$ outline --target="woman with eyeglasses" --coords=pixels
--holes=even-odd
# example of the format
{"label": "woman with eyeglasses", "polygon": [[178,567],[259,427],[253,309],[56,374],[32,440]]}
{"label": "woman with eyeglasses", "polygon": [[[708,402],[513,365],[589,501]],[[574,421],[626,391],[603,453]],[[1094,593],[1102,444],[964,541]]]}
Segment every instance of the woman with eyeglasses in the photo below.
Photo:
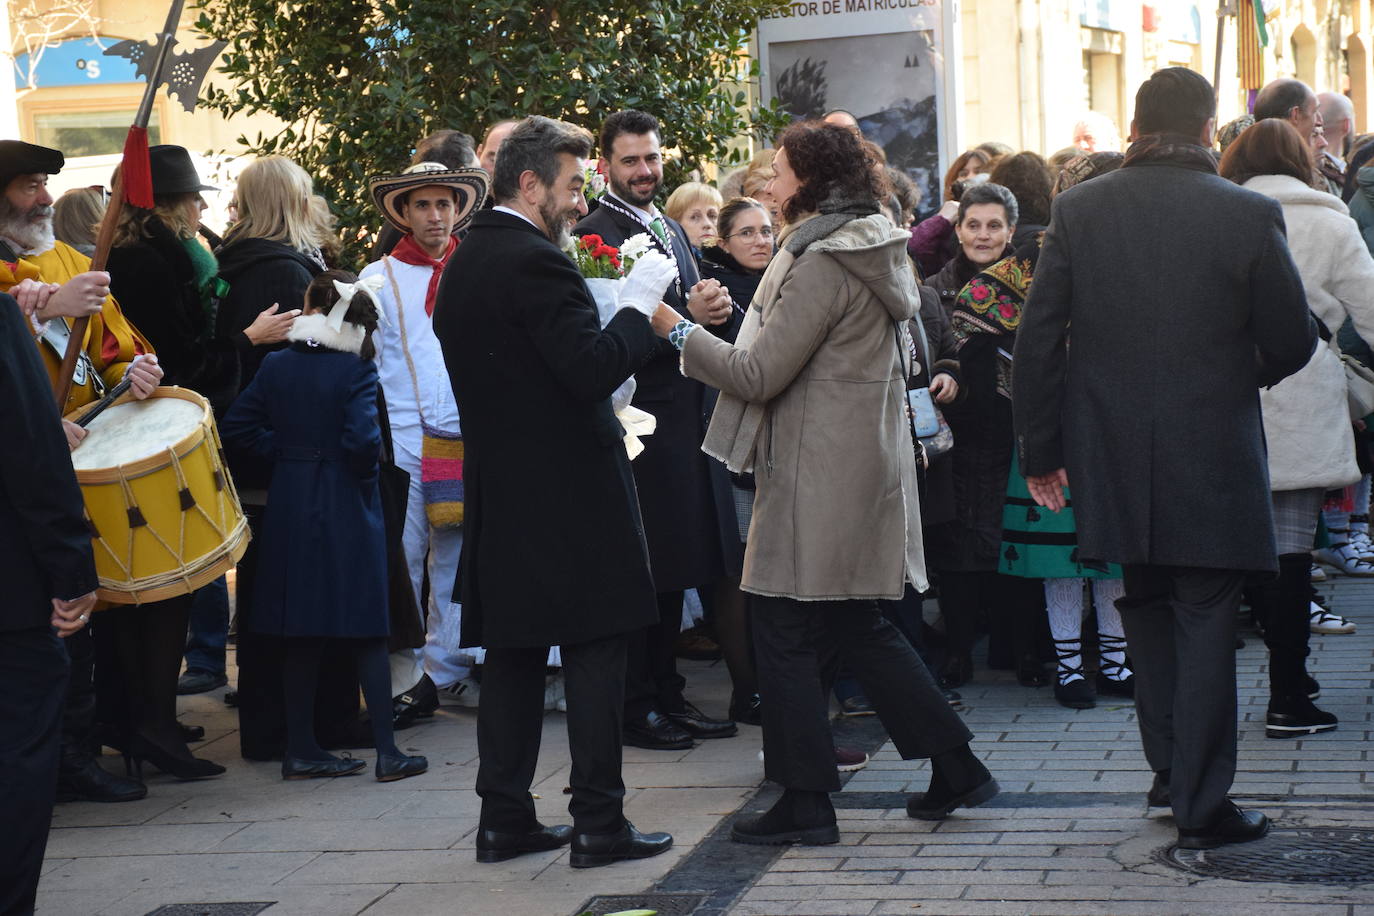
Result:
{"label": "woman with eyeglasses", "polygon": [[750,197],[737,197],[725,204],[717,218],[717,239],[703,248],[700,264],[702,279],[716,279],[727,289],[733,302],[742,309],[747,308],[774,253],[774,233],[769,213],[762,203]]}

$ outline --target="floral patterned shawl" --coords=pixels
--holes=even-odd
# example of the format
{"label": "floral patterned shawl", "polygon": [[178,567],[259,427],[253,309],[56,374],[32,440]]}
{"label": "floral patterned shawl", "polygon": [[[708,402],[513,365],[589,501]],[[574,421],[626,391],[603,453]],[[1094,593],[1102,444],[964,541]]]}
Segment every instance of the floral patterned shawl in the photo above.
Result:
{"label": "floral patterned shawl", "polygon": [[1021,245],[1014,253],[982,270],[969,281],[956,297],[950,323],[958,351],[976,339],[997,347],[997,391],[1004,397],[1011,398],[1011,353],[1039,254],[1044,233],[1040,232]]}

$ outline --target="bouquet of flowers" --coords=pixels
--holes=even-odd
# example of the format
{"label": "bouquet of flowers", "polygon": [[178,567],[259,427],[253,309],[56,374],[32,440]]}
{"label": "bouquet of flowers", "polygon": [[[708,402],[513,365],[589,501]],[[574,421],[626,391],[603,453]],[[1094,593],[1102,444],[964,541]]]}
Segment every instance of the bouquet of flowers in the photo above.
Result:
{"label": "bouquet of flowers", "polygon": [[622,263],[620,249],[605,244],[601,236],[594,234],[590,234],[577,238],[573,238],[566,250],[585,279],[618,279],[623,276],[626,270]]}
{"label": "bouquet of flowers", "polygon": [[596,160],[589,160],[583,170],[584,184],[583,190],[584,196],[588,202],[598,199],[605,194],[607,186],[607,179],[600,171]]}

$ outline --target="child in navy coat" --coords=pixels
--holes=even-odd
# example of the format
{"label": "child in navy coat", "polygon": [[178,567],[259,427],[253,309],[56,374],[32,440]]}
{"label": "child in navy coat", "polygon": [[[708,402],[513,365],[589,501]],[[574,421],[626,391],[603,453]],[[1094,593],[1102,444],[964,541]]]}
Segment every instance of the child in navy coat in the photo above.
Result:
{"label": "child in navy coat", "polygon": [[262,530],[250,628],[254,632],[284,638],[287,656],[284,677],[288,745],[281,769],[286,780],[349,775],[364,769],[364,761],[335,757],[320,748],[313,730],[313,714],[321,655],[339,644],[356,653],[359,679],[371,719],[377,749],[376,778],[385,782],[425,772],[426,758],[401,754],[394,743],[387,638],[389,634],[386,550],[378,478],[381,435],[377,419],[377,379],[371,335],[381,312],[364,285],[346,271],[328,270],[315,277],[305,292],[304,310],[289,333],[290,347],[266,356],[256,376],[227,412],[221,428],[227,446],[271,463],[273,471]]}

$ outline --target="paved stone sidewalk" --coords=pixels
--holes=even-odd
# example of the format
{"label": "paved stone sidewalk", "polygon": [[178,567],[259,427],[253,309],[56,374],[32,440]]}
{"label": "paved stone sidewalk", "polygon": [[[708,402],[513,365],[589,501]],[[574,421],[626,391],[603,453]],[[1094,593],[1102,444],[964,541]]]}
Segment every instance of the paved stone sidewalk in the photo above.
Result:
{"label": "paved stone sidewalk", "polygon": [[[433,722],[401,733],[403,747],[429,755],[433,769],[423,777],[383,786],[365,778],[283,783],[276,764],[244,762],[238,755],[236,718],[215,693],[182,700],[183,720],[206,725],[210,740],[196,752],[230,767],[221,779],[189,784],[154,774],[147,800],[123,805],[67,804],[57,808],[39,900],[40,914],[142,916],[168,903],[273,902],[266,914],[429,914],[570,916],[593,896],[650,892],[708,893],[697,916],[787,914],[1131,913],[1374,914],[1374,884],[1340,886],[1241,882],[1189,874],[1160,860],[1175,835],[1166,814],[1145,815],[1143,795],[1149,779],[1129,702],[1073,712],[1055,705],[1049,690],[1021,689],[1008,674],[979,671],[977,683],[963,689],[976,749],[996,772],[1004,794],[989,805],[932,825],[905,818],[903,793],[925,788],[925,766],[903,763],[887,744],[836,798],[843,838],[839,846],[782,850],[736,846],[725,839],[734,811],[764,808],[774,793],[760,788],[759,730],[744,726],[738,738],[706,742],[687,752],[626,751],[627,813],[642,829],[671,829],[678,846],[661,858],[584,871],[568,868],[566,850],[484,867],[473,862],[476,754],[473,711],[443,709]],[[1314,637],[1311,669],[1324,688],[1320,704],[1342,718],[1339,731],[1298,742],[1263,737],[1266,682],[1263,645],[1251,634],[1240,658],[1243,713],[1238,799],[1267,811],[1281,827],[1356,827],[1374,832],[1374,721],[1374,582],[1336,581],[1336,609],[1360,623],[1355,636]],[[540,817],[566,823],[568,759],[563,715],[549,714],[536,785]],[[709,712],[723,713],[730,689],[723,666],[683,662],[695,700]],[[877,734],[871,718],[837,726],[852,741]]]}

